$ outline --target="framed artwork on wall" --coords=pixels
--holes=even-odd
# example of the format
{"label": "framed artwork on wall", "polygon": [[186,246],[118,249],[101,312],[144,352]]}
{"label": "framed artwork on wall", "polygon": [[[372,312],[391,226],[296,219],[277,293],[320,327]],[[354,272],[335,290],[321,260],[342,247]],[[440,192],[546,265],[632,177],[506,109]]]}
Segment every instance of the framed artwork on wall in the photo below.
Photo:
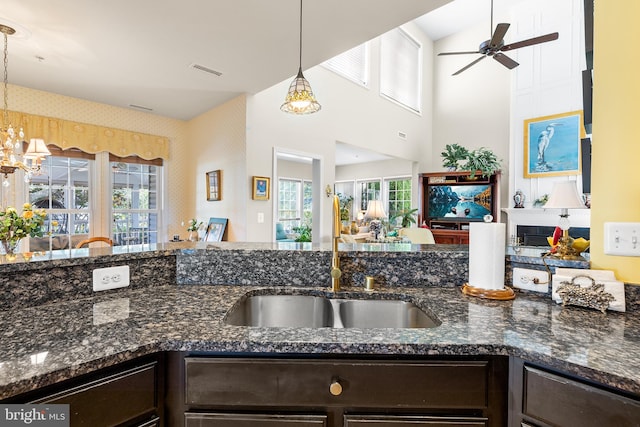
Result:
{"label": "framed artwork on wall", "polygon": [[583,121],[583,113],[582,110],[524,120],[524,178],[531,178],[567,175],[579,175],[581,171],[581,139],[585,137],[585,133]]}
{"label": "framed artwork on wall", "polygon": [[207,242],[217,242],[222,241],[226,228],[228,220],[227,218],[219,218],[211,217],[208,224],[204,240]]}
{"label": "framed artwork on wall", "polygon": [[214,170],[216,171],[207,172],[206,175],[207,201],[218,201],[222,199],[221,188],[221,170]]}
{"label": "framed artwork on wall", "polygon": [[253,188],[252,195],[252,200],[269,200],[270,196],[270,178],[267,177],[253,176],[252,187]]}

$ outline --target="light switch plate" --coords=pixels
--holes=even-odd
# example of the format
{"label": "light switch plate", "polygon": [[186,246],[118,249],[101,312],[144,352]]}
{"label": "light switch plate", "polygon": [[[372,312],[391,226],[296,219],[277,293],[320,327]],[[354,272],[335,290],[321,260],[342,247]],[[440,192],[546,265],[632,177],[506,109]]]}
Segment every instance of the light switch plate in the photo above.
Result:
{"label": "light switch plate", "polygon": [[125,265],[126,266],[118,266],[94,269],[93,272],[93,291],[100,291],[125,287],[129,286],[130,277],[129,266]]}
{"label": "light switch plate", "polygon": [[541,292],[547,292],[549,288],[549,282],[550,278],[548,273],[546,271],[518,268],[513,268],[513,287],[526,290]]}
{"label": "light switch plate", "polygon": [[609,255],[630,256],[640,256],[640,223],[622,222],[608,222],[604,224],[605,230],[605,242],[604,253]]}

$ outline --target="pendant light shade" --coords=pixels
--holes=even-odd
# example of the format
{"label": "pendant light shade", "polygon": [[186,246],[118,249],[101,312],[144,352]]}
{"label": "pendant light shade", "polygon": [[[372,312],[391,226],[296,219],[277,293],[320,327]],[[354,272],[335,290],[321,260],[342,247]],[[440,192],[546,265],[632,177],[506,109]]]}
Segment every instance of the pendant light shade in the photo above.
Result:
{"label": "pendant light shade", "polygon": [[291,83],[284,103],[280,106],[283,112],[300,115],[314,113],[320,110],[321,106],[316,100],[310,85],[303,74],[301,65],[302,53],[302,0],[300,0],[300,33],[299,38],[300,42],[299,57],[299,69],[297,75]]}

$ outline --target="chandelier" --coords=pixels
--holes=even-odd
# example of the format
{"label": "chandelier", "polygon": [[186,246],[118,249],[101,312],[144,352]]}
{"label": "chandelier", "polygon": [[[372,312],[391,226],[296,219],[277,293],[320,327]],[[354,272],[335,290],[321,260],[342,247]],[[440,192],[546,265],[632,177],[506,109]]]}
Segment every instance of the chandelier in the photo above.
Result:
{"label": "chandelier", "polygon": [[43,139],[31,139],[23,155],[21,151],[25,136],[22,127],[17,132],[11,124],[9,119],[8,104],[8,36],[16,33],[14,28],[0,24],[0,31],[3,35],[4,39],[4,105],[2,126],[0,130],[0,174],[4,174],[3,186],[7,188],[10,184],[8,178],[8,174],[14,173],[18,168],[25,172],[25,181],[29,181],[32,176],[41,173],[41,159],[50,154]]}
{"label": "chandelier", "polygon": [[300,115],[314,113],[322,108],[315,98],[313,92],[309,83],[302,73],[301,63],[302,57],[302,0],[300,0],[300,23],[299,46],[299,69],[297,75],[291,83],[284,103],[281,106],[281,110],[288,113]]}

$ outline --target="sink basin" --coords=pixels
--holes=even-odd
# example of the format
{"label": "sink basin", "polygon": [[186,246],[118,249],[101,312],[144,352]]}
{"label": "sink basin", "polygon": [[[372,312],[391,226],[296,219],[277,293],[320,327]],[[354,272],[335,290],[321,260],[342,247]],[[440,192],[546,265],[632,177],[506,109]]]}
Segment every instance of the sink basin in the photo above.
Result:
{"label": "sink basin", "polygon": [[331,327],[333,323],[333,311],[329,300],[321,296],[293,295],[256,295],[247,298],[232,308],[225,318],[225,322],[231,325],[265,327]]}
{"label": "sink basin", "polygon": [[438,324],[422,310],[413,303],[399,300],[344,300],[339,304],[340,318],[344,328],[429,328],[438,326]]}
{"label": "sink basin", "polygon": [[247,297],[236,304],[225,316],[225,323],[238,326],[265,327],[295,327],[318,328],[326,327],[341,328],[429,328],[438,326],[439,322],[428,315],[413,303],[399,300],[353,299],[332,299],[322,296],[300,295],[256,295]]}

